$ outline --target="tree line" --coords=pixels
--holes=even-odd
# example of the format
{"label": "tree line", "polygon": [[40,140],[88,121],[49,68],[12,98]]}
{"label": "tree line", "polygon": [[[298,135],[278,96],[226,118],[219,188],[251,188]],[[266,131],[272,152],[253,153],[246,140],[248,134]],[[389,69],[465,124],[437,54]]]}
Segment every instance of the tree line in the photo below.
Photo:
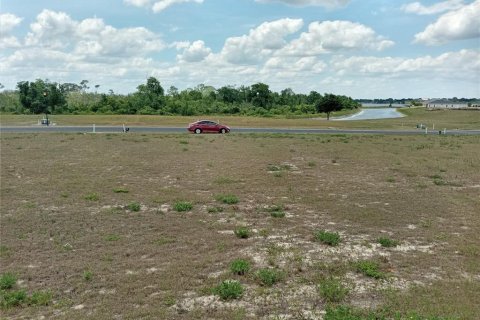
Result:
{"label": "tree line", "polygon": [[96,94],[99,85],[95,85],[95,92],[89,92],[88,80],[83,80],[80,84],[66,83],[58,83],[40,79],[32,82],[26,81],[18,82],[16,91],[0,92],[0,111],[21,114],[134,114],[179,115],[189,116],[198,115],[221,114],[259,116],[290,115],[303,115],[307,114],[324,113],[329,117],[331,112],[346,109],[358,108],[360,103],[347,96],[330,94],[321,94],[315,91],[305,94],[295,93],[290,87],[279,92],[273,92],[266,83],[257,83],[250,86],[224,86],[218,89],[201,84],[196,87],[180,91],[176,87],[172,86],[165,91],[158,80],[151,76],[145,83],[138,86],[135,92],[127,95],[116,94],[111,90],[107,93]]}

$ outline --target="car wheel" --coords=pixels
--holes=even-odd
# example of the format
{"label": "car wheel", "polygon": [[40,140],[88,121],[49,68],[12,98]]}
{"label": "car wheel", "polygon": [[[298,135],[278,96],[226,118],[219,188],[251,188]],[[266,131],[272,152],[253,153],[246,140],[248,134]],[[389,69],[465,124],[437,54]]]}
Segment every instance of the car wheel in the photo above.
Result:
{"label": "car wheel", "polygon": [[203,131],[199,128],[197,128],[197,130],[196,128],[194,132],[197,134],[203,133],[201,132]]}
{"label": "car wheel", "polygon": [[221,134],[225,134],[226,133],[226,129],[222,128],[220,131]]}

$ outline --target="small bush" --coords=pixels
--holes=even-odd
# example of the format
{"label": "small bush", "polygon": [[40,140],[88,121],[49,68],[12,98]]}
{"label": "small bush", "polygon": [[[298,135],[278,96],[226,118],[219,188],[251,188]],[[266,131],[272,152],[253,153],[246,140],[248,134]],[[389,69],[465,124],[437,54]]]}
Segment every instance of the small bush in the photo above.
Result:
{"label": "small bush", "polygon": [[87,194],[84,198],[86,199],[84,200],[94,201],[98,201],[100,197],[99,196],[97,193],[89,193],[91,194]]}
{"label": "small bush", "polygon": [[25,291],[26,290],[20,290],[16,291],[1,291],[0,294],[0,306],[3,308],[8,308],[21,305],[21,304],[27,300],[27,295]]}
{"label": "small bush", "polygon": [[38,292],[33,292],[29,299],[28,298],[28,302],[30,305],[41,306],[46,306],[52,303],[52,293],[49,291],[36,291]]}
{"label": "small bush", "polygon": [[217,195],[216,200],[226,204],[235,204],[239,202],[239,200],[237,196],[231,194],[227,194],[225,195]]}
{"label": "small bush", "polygon": [[230,269],[233,274],[240,275],[245,275],[250,269],[250,262],[244,259],[235,259],[230,265]]}
{"label": "small bush", "polygon": [[133,212],[137,212],[140,211],[141,207],[140,203],[136,202],[132,202],[127,205],[127,209]]}
{"label": "small bush", "polygon": [[285,215],[285,212],[281,211],[272,211],[274,212],[270,212],[270,215],[275,218],[281,218],[285,217],[286,213]]}
{"label": "small bush", "polygon": [[223,300],[230,300],[239,298],[243,293],[244,290],[242,286],[238,281],[232,280],[225,280],[220,284],[216,287],[213,289],[214,294],[218,295]]}
{"label": "small bush", "polygon": [[16,276],[12,273],[5,273],[1,275],[0,280],[0,289],[2,290],[11,289],[15,285],[17,280]]}
{"label": "small bush", "polygon": [[318,286],[318,290],[321,296],[328,302],[337,303],[343,301],[349,292],[349,289],[344,286],[338,279],[331,278],[329,279],[325,279],[320,282]]}
{"label": "small bush", "polygon": [[91,281],[93,277],[93,273],[90,271],[89,270],[85,270],[83,273],[83,279],[86,281]]}
{"label": "small bush", "polygon": [[182,201],[178,201],[180,202],[176,202],[173,207],[175,211],[180,212],[184,212],[192,210],[193,206],[190,202]]}
{"label": "small bush", "polygon": [[9,247],[8,247],[4,245],[0,245],[0,257],[6,257],[10,256],[10,251]]}
{"label": "small bush", "polygon": [[105,238],[106,241],[118,241],[120,238],[120,236],[115,234],[109,234],[111,235],[107,235]]}
{"label": "small bush", "polygon": [[385,274],[379,270],[379,265],[375,261],[365,260],[364,261],[360,261],[355,264],[357,272],[359,272],[369,277],[371,277],[377,279],[386,278]]}
{"label": "small bush", "polygon": [[320,230],[316,232],[314,236],[316,241],[318,241],[331,246],[337,246],[340,242],[341,241],[340,236],[338,233],[334,233],[321,230]]}
{"label": "small bush", "polygon": [[215,206],[217,207],[208,207],[207,210],[208,213],[218,213],[223,212],[224,208],[220,206]]}
{"label": "small bush", "polygon": [[238,227],[238,228],[234,230],[234,234],[239,238],[243,238],[244,239],[249,238],[250,234],[250,230],[246,227]]}
{"label": "small bush", "polygon": [[113,191],[115,193],[129,193],[129,191],[123,188],[114,188]]}
{"label": "small bush", "polygon": [[377,239],[377,242],[383,247],[394,247],[398,246],[399,242],[395,240],[389,238],[381,237]]}
{"label": "small bush", "polygon": [[256,275],[258,280],[259,280],[261,285],[268,286],[272,286],[276,283],[280,281],[282,278],[282,273],[279,271],[274,269],[270,269],[266,268],[267,269],[260,269],[257,273]]}

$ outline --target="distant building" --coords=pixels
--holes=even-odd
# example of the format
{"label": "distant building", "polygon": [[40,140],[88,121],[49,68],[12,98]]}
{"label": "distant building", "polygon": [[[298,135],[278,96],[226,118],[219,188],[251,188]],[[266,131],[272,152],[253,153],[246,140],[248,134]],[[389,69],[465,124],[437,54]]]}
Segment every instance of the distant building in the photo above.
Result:
{"label": "distant building", "polygon": [[467,103],[463,101],[454,100],[448,99],[433,99],[431,100],[425,100],[421,102],[423,102],[423,106],[427,108],[428,109],[480,109],[480,104],[478,101],[471,103]]}

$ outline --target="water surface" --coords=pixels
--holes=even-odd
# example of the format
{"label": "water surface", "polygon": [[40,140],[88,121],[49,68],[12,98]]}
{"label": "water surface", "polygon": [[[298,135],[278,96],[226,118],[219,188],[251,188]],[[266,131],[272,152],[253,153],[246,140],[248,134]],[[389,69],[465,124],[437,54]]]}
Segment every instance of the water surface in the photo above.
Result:
{"label": "water surface", "polygon": [[397,118],[404,117],[404,114],[398,112],[396,108],[375,108],[373,109],[365,109],[355,114],[346,117],[333,119],[332,120],[342,121],[351,120],[359,120],[380,119]]}

